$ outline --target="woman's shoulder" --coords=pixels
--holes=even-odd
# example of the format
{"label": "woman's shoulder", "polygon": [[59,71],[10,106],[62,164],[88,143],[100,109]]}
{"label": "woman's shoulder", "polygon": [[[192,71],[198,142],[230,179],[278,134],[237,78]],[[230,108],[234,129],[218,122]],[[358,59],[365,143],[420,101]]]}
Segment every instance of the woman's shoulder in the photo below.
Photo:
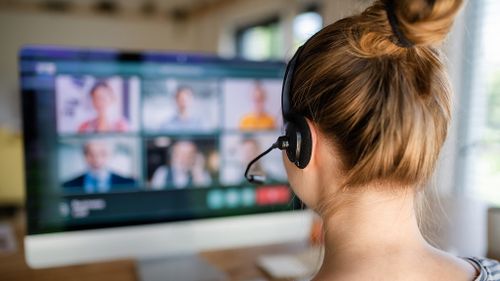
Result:
{"label": "woman's shoulder", "polygon": [[473,264],[477,268],[479,272],[479,277],[474,281],[500,281],[500,262],[491,259],[478,257],[467,257],[465,259]]}

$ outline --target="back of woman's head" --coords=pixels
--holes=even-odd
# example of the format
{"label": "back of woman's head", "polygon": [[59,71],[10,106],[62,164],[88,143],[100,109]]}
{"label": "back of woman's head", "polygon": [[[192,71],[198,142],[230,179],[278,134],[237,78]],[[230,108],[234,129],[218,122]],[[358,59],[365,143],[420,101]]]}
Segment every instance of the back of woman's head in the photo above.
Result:
{"label": "back of woman's head", "polygon": [[340,154],[346,176],[345,187],[352,187],[384,182],[406,186],[414,186],[424,183],[432,173],[441,148],[446,137],[450,114],[450,87],[438,46],[445,38],[461,5],[462,0],[378,0],[361,14],[346,18],[326,27],[310,39],[304,46],[297,61],[291,93],[291,101],[294,111],[308,117],[337,149]]}

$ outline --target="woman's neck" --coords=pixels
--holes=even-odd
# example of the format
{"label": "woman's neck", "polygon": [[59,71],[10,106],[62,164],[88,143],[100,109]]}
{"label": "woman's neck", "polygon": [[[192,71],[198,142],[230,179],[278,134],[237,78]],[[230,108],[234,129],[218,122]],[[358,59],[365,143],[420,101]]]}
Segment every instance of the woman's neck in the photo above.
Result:
{"label": "woman's neck", "polygon": [[341,193],[336,200],[344,203],[338,206],[328,218],[324,218],[325,240],[325,259],[319,275],[324,274],[329,275],[328,271],[334,270],[348,271],[352,266],[360,267],[364,263],[373,265],[376,260],[382,258],[386,259],[392,257],[409,254],[413,255],[430,250],[431,248],[422,235],[419,229],[414,209],[414,194],[411,189],[395,192],[373,188],[363,187],[363,191],[355,194],[348,192]]}

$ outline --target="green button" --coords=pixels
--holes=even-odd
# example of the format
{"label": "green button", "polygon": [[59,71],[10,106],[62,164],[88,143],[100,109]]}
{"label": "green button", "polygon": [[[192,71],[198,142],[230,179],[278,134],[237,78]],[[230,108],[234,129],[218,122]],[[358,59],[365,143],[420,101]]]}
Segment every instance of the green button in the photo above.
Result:
{"label": "green button", "polygon": [[207,204],[210,209],[220,209],[224,207],[224,203],[225,203],[224,199],[224,195],[222,191],[218,190],[213,190],[209,192],[207,198]]}
{"label": "green button", "polygon": [[256,197],[255,196],[255,190],[252,188],[243,188],[241,192],[241,195],[242,205],[246,207],[254,206],[255,204]]}

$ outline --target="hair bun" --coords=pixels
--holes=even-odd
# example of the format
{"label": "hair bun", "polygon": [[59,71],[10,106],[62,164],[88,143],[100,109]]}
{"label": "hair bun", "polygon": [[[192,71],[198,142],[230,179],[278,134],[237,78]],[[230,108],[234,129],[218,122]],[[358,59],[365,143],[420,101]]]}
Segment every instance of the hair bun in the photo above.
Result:
{"label": "hair bun", "polygon": [[395,11],[393,11],[397,18],[400,31],[403,33],[404,37],[414,45],[421,46],[431,45],[439,43],[443,41],[450,30],[456,15],[461,7],[463,0],[384,0],[385,5],[391,4]]}

